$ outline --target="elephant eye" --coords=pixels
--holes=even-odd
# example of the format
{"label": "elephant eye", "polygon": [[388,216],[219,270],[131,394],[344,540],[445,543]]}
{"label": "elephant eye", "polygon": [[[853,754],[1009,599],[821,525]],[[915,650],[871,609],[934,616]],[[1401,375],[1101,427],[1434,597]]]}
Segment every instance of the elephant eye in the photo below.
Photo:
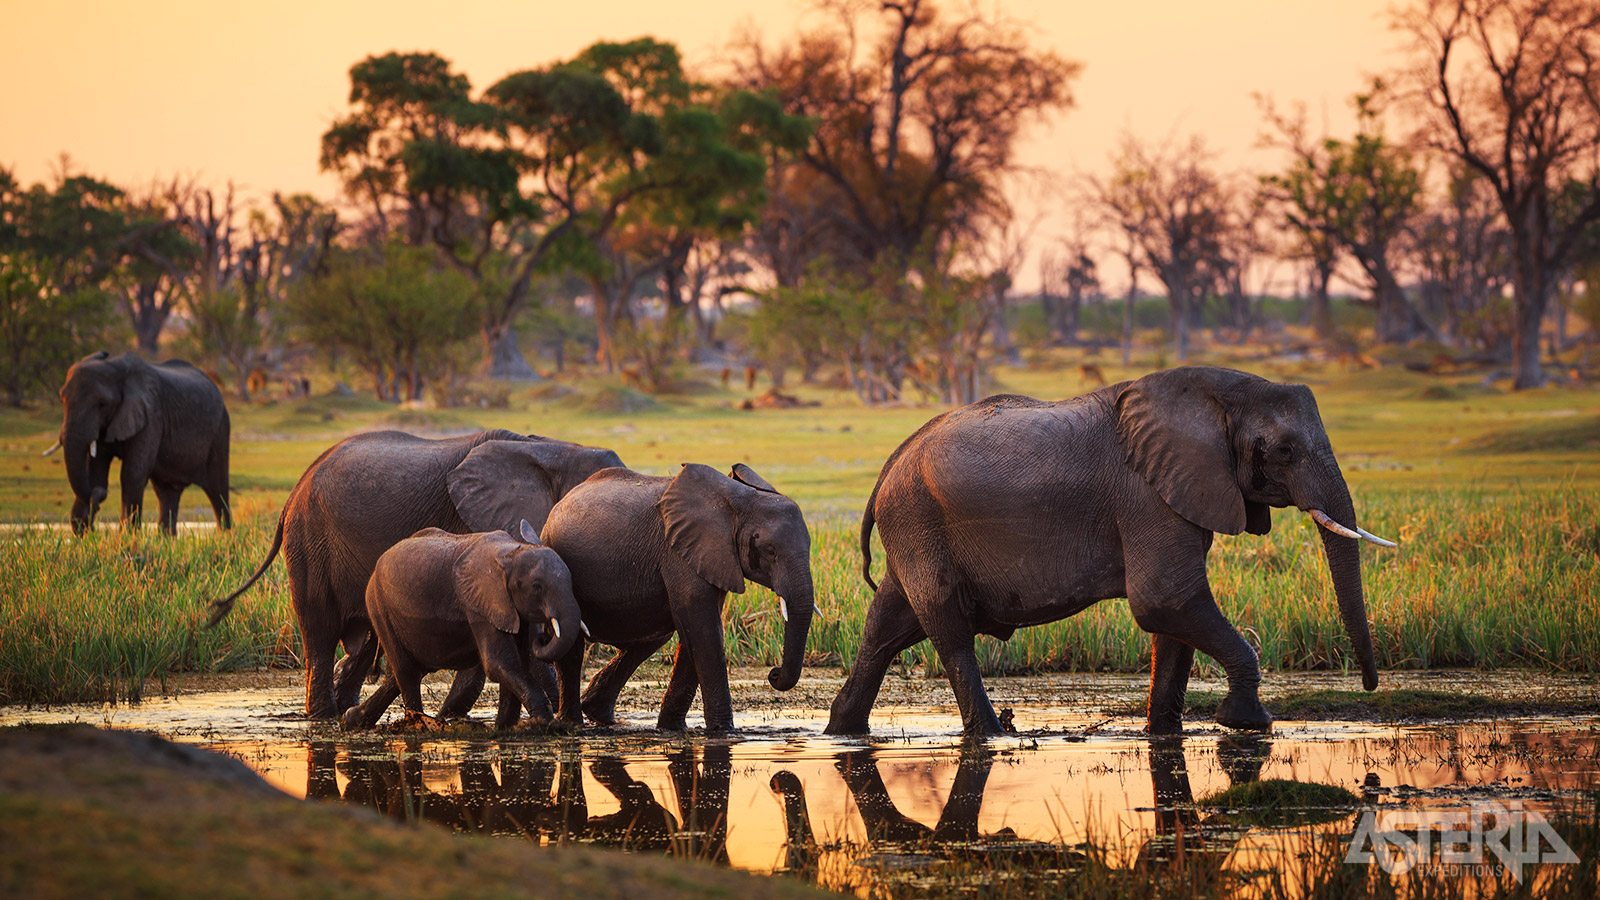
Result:
{"label": "elephant eye", "polygon": [[1277,459],[1282,462],[1286,463],[1293,462],[1295,455],[1295,449],[1291,444],[1285,443],[1278,446],[1275,451]]}

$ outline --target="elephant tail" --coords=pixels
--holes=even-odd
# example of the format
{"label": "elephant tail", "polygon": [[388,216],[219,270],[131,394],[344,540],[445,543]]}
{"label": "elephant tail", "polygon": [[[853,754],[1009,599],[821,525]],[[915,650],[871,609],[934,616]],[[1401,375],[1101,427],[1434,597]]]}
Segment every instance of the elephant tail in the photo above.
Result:
{"label": "elephant tail", "polygon": [[254,573],[241,587],[225,598],[211,601],[209,608],[210,614],[206,625],[207,629],[214,628],[231,610],[237,598],[251,588],[260,578],[276,558],[282,546],[287,508],[286,506],[279,519],[272,545],[266,558]]}
{"label": "elephant tail", "polygon": [[876,594],[878,586],[871,574],[871,535],[874,525],[874,507],[877,494],[876,484],[866,506],[861,526],[861,548],[863,559],[862,573],[865,581]]}

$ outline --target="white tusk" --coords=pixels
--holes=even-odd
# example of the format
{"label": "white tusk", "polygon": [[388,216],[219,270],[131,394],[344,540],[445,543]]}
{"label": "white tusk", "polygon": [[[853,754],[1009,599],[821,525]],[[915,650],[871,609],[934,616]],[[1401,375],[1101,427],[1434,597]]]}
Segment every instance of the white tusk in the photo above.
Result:
{"label": "white tusk", "polygon": [[1376,536],[1362,529],[1358,526],[1356,530],[1359,534],[1361,538],[1380,546],[1391,548],[1397,547],[1396,543]]}
{"label": "white tusk", "polygon": [[584,621],[580,619],[580,627],[582,631],[586,638],[592,638],[590,631]]}
{"label": "white tusk", "polygon": [[97,440],[92,440],[89,449],[89,454],[92,459],[97,456]]}
{"label": "white tusk", "polygon": [[789,616],[786,601],[784,598],[780,597],[780,612],[785,622],[789,621]]}
{"label": "white tusk", "polygon": [[554,638],[559,640],[561,636],[561,631],[558,620],[551,618],[550,622],[553,632]]}
{"label": "white tusk", "polygon": [[1319,509],[1309,509],[1308,513],[1319,525],[1338,535],[1359,540],[1361,536],[1356,532],[1345,527],[1332,519]]}
{"label": "white tusk", "polygon": [[63,446],[59,438],[52,446],[40,455],[47,457],[49,456],[58,450]]}

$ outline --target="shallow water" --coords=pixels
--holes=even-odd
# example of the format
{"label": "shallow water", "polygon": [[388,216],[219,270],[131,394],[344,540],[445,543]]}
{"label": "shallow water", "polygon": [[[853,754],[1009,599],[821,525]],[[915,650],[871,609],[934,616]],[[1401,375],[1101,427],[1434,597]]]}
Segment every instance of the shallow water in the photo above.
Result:
{"label": "shallow water", "polygon": [[[1230,786],[1269,778],[1337,785],[1380,808],[1447,812],[1485,801],[1546,811],[1573,804],[1600,788],[1600,718],[1542,718],[1404,726],[1339,722],[1279,722],[1270,735],[1242,736],[1196,721],[1182,740],[1152,740],[1139,733],[1140,720],[1106,715],[1073,700],[1075,690],[1128,693],[1139,681],[1110,675],[1003,680],[994,693],[1019,699],[1018,718],[1031,732],[979,744],[963,743],[955,732],[959,720],[937,681],[910,690],[932,695],[919,702],[901,695],[875,712],[872,738],[825,737],[826,705],[749,707],[735,716],[741,733],[727,738],[655,733],[647,701],[624,704],[624,726],[571,736],[495,735],[463,728],[435,735],[385,733],[352,738],[300,717],[303,694],[295,681],[278,678],[273,686],[189,693],[132,706],[0,710],[0,723],[77,720],[154,731],[236,756],[288,794],[367,805],[392,817],[545,842],[583,841],[711,859],[757,872],[798,871],[826,886],[866,891],[878,880],[926,878],[975,859],[990,869],[1071,865],[1078,846],[1091,839],[1111,866],[1128,867],[1190,854],[1215,866],[1272,867],[1294,855],[1284,837],[1298,832],[1243,824],[1234,811],[1208,808],[1203,799]],[[1357,813],[1340,809],[1319,815],[1349,836]],[[1555,683],[1540,691],[1587,690],[1585,683]],[[477,717],[492,718],[490,701],[481,701]]]}

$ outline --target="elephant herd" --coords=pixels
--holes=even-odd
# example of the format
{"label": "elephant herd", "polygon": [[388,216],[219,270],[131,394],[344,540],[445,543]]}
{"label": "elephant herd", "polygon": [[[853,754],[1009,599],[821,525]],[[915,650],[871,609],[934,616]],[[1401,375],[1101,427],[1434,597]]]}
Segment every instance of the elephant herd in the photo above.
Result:
{"label": "elephant herd", "polygon": [[[677,636],[676,656],[657,716],[658,729],[679,731],[698,691],[709,732],[734,728],[721,618],[726,595],[754,580],[778,594],[785,620],[781,662],[768,675],[778,691],[796,685],[815,608],[809,531],[798,505],[742,463],[727,472],[691,463],[669,478],[635,473],[611,450],[503,430],[435,440],[384,430],[347,437],[317,457],[289,494],[266,558],[242,588],[212,604],[214,625],[283,552],[304,646],[308,715],[369,728],[399,695],[409,716],[421,715],[420,679],[431,671],[456,670],[439,716],[464,717],[490,678],[501,685],[497,726],[510,727],[525,711],[536,723],[564,729],[615,722],[617,696],[637,667]],[[1003,730],[984,688],[973,643],[977,633],[1008,639],[1017,628],[1069,617],[1104,599],[1126,597],[1136,623],[1153,637],[1148,731],[1177,733],[1195,650],[1223,666],[1229,686],[1215,718],[1232,729],[1263,730],[1273,721],[1259,700],[1257,655],[1221,612],[1209,588],[1205,562],[1215,534],[1267,533],[1273,507],[1298,507],[1319,523],[1341,616],[1368,691],[1378,684],[1360,571],[1359,541],[1392,545],[1355,526],[1355,510],[1310,390],[1233,370],[1195,366],[1163,371],[1057,403],[1003,394],[935,416],[908,438],[885,461],[860,523],[863,575],[873,591],[857,656],[829,711],[828,734],[864,734],[884,675],[902,650],[930,639],[949,678],[967,735],[994,735]],[[136,524],[146,478],[156,486],[164,531],[175,528],[178,494],[198,483],[212,500],[220,528],[230,525],[227,498],[228,416],[215,386],[191,365],[101,354],[74,364],[62,392],[65,410],[60,442],[74,494],[72,524],[81,534],[105,496],[110,457],[122,457],[123,518]],[[587,643],[612,645],[616,655],[579,691]],[[384,680],[364,703],[358,693],[380,650],[388,660]],[[874,580],[870,538],[876,527],[885,550],[885,571]]]}

